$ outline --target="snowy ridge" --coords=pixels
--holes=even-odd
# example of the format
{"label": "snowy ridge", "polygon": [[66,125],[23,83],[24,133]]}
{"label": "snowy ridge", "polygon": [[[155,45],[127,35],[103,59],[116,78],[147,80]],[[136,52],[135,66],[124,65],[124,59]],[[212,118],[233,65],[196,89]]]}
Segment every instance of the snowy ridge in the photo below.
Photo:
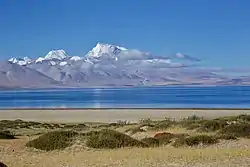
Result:
{"label": "snowy ridge", "polygon": [[68,56],[64,50],[60,49],[61,50],[53,50],[49,52],[48,53],[45,57],[45,60],[51,60],[55,59],[58,60],[62,60],[68,57]]}
{"label": "snowy ridge", "polygon": [[[68,58],[69,57],[65,51],[61,49],[59,50],[55,50],[49,51],[45,57],[40,57],[34,61],[36,62],[34,63],[41,63],[45,61],[51,60],[58,61],[61,61]],[[52,61],[51,62],[51,64],[53,65],[57,64]]]}
{"label": "snowy ridge", "polygon": [[23,66],[27,65],[32,63],[32,59],[31,59],[27,57],[21,58],[16,58],[14,57],[8,60],[9,62]]}
{"label": "snowy ridge", "polygon": [[78,61],[82,59],[82,57],[77,56],[73,56],[69,59],[73,61]]}
{"label": "snowy ridge", "polygon": [[[143,52],[136,49],[129,49],[111,44],[97,43],[84,57],[76,56],[70,56],[63,49],[49,51],[45,57],[40,57],[34,60],[26,57],[24,58],[13,58],[9,59],[8,64],[0,62],[0,73],[2,81],[0,77],[0,87],[3,81],[8,86],[7,82],[18,86],[19,80],[22,85],[28,86],[29,83],[33,83],[28,79],[44,81],[45,85],[41,84],[43,86],[53,85],[54,83],[68,87],[108,86],[120,86],[129,85],[133,86],[148,85],[153,85],[194,84],[205,85],[250,84],[250,77],[240,78],[230,78],[221,74],[218,74],[218,70],[214,70],[202,69],[194,65],[200,60],[185,54],[180,53],[170,56],[157,56],[147,52]],[[19,74],[26,75],[27,81],[20,78]],[[25,74],[31,74],[35,76],[31,77]]]}
{"label": "snowy ridge", "polygon": [[107,55],[113,57],[114,57],[122,51],[124,51],[129,50],[123,47],[107,44],[99,43],[97,43],[97,44],[92,50],[87,53],[86,57],[89,58],[98,58],[106,54]]}
{"label": "snowy ridge", "polygon": [[42,63],[45,59],[46,58],[40,57],[34,62],[37,63]]}

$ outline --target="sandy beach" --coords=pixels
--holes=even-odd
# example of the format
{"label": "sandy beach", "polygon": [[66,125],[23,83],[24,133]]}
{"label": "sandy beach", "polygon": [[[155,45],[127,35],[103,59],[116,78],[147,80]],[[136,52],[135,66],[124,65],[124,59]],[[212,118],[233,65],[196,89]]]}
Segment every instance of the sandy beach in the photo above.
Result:
{"label": "sandy beach", "polygon": [[119,120],[126,120],[130,122],[136,122],[141,119],[150,118],[155,120],[159,120],[163,119],[167,117],[174,118],[177,120],[193,115],[202,116],[205,118],[214,118],[224,116],[233,116],[241,114],[250,114],[250,109],[27,109],[29,110],[23,109],[19,109],[17,110],[0,110],[0,118],[1,120],[5,119],[9,120],[20,119],[29,121],[50,122],[74,123],[85,122],[101,122],[105,123],[112,122],[116,122]]}

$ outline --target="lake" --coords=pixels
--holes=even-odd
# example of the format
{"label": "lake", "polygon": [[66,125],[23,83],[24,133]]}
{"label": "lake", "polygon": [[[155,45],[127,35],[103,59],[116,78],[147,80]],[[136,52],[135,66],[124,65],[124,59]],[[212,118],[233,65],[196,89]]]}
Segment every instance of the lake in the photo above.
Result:
{"label": "lake", "polygon": [[30,90],[26,89],[16,90],[0,90],[0,107],[3,108],[66,108],[138,108],[250,108],[250,87],[244,86],[230,86],[208,87],[193,87],[171,86],[169,87],[148,87],[126,88],[97,88],[75,89],[42,89]]}

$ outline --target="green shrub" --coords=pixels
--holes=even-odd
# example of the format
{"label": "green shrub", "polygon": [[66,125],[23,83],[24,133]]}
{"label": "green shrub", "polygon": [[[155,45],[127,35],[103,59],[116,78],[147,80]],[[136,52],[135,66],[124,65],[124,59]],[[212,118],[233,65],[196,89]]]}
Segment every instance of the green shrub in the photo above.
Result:
{"label": "green shrub", "polygon": [[250,135],[250,124],[244,123],[242,124],[232,124],[225,127],[220,131],[221,134],[225,134],[234,135],[237,137],[246,137]]}
{"label": "green shrub", "polygon": [[97,128],[103,128],[118,127],[123,127],[124,126],[132,124],[128,121],[126,120],[118,120],[117,122],[113,122],[108,124],[98,125]]}
{"label": "green shrub", "polygon": [[163,130],[171,127],[173,124],[174,123],[166,121],[162,121],[157,123],[154,125],[155,126],[150,129],[159,130]]}
{"label": "green shrub", "polygon": [[216,120],[225,120],[230,122],[234,121],[239,122],[250,122],[250,115],[248,114],[240,114],[242,115],[234,116],[230,116],[217,118]]}
{"label": "green shrub", "polygon": [[185,128],[190,129],[196,129],[200,127],[201,127],[201,125],[205,122],[207,121],[203,119],[199,120],[195,120],[185,119],[177,123],[180,125]]}
{"label": "green shrub", "polygon": [[176,139],[172,144],[174,147],[179,147],[185,145],[186,140],[185,142],[185,136],[180,136],[177,138]]}
{"label": "green shrub", "polygon": [[40,127],[41,123],[37,122],[30,121],[26,122],[28,121],[25,121],[18,119],[16,120],[1,120],[0,123],[0,127],[4,128],[7,129],[5,128],[14,129],[24,128],[29,129],[35,127]]}
{"label": "green shrub", "polygon": [[189,116],[186,118],[184,118],[184,120],[195,121],[199,120],[203,120],[205,118],[195,115],[191,115],[193,116]]}
{"label": "green shrub", "polygon": [[[81,129],[86,129],[87,127],[87,125],[83,124],[68,124],[66,125],[62,128],[67,129],[74,129],[74,130],[78,129],[83,130]],[[49,127],[57,128],[57,126],[53,125]]]}
{"label": "green shrub", "polygon": [[54,132],[50,132],[43,135],[39,137],[38,138],[28,142],[26,145],[27,147],[31,147],[42,150],[51,151],[49,150],[63,149],[72,145],[73,143],[74,137],[78,135],[78,133],[71,131],[56,131]]}
{"label": "green shrub", "polygon": [[237,116],[237,118],[243,121],[250,122],[250,115],[244,114]]}
{"label": "green shrub", "polygon": [[176,147],[187,145],[188,146],[193,146],[201,144],[206,145],[214,144],[218,142],[218,138],[214,137],[215,136],[202,135],[198,135],[196,136],[190,136],[188,137],[184,136],[180,136],[173,142],[173,146]]}
{"label": "green shrub", "polygon": [[208,120],[204,121],[201,125],[201,126],[199,130],[202,131],[207,131],[205,132],[212,131],[216,131],[221,129],[228,125],[226,121],[224,120]]}
{"label": "green shrub", "polygon": [[192,136],[185,138],[185,144],[189,146],[192,146],[202,144],[206,145],[213,144],[214,144],[218,142],[217,138],[213,137],[215,136],[202,135],[198,135],[196,136]]}
{"label": "green shrub", "polygon": [[187,130],[192,130],[200,128],[201,125],[196,123],[193,123],[187,126],[186,127]]}
{"label": "green shrub", "polygon": [[0,131],[0,139],[16,139],[15,136],[8,131]]}
{"label": "green shrub", "polygon": [[147,137],[149,138],[145,138],[141,139],[142,142],[147,144],[148,146],[155,147],[159,146],[160,144],[159,140],[156,139],[151,137]]}
{"label": "green shrub", "polygon": [[104,130],[98,131],[98,133],[91,135],[90,136],[87,140],[86,144],[88,147],[95,148],[100,148],[98,149],[105,148],[112,149],[116,148],[127,147],[148,147],[148,145],[142,142],[132,138],[131,137],[119,132],[112,130],[106,129],[102,129]]}
{"label": "green shrub", "polygon": [[146,126],[144,125],[150,125],[154,123],[154,121],[153,121],[149,118],[145,119],[143,119],[139,120],[139,124]]}
{"label": "green shrub", "polygon": [[84,136],[91,136],[97,134],[99,134],[99,131],[89,131],[82,134]]}
{"label": "green shrub", "polygon": [[237,137],[235,135],[231,134],[220,134],[222,135],[219,135],[218,134],[217,139],[228,140],[237,140]]}

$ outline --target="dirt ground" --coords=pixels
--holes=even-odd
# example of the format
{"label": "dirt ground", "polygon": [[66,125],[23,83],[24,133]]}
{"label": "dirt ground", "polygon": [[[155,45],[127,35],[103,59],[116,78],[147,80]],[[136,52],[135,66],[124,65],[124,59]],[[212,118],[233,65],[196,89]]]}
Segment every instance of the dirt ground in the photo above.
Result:
{"label": "dirt ground", "polygon": [[[25,147],[25,143],[37,137],[36,133],[46,133],[44,129],[18,129],[14,132],[19,134],[16,139],[12,140],[0,140],[0,160],[10,167],[250,167],[250,139],[241,139],[233,141],[221,141],[217,144],[208,146],[186,147],[177,148],[170,146],[164,146],[152,148],[133,148],[107,149],[101,150],[88,148],[79,142],[77,142],[72,146],[64,150],[58,151],[49,151],[47,152]],[[0,120],[9,119],[20,119],[47,122],[102,122],[100,121],[109,122],[120,120],[125,120],[134,121],[143,118],[162,119],[166,117],[170,117],[178,119],[195,114],[209,118],[213,118],[221,116],[235,115],[249,113],[249,110],[222,110],[218,111],[200,110],[178,110],[174,111],[168,110],[147,110],[133,111],[125,110],[120,112],[116,110],[102,111],[104,110],[86,110],[82,111],[78,110],[67,111],[69,110],[55,111],[48,110],[42,111],[11,111],[0,111]],[[132,137],[139,139],[152,136],[160,131],[148,131],[134,134]],[[178,133],[188,132],[190,134],[195,132],[176,127],[168,128],[163,132]],[[117,131],[124,132],[128,127],[116,128]]]}
{"label": "dirt ground", "polygon": [[46,152],[24,147],[26,142],[29,140],[29,137],[20,137],[20,139],[12,140],[0,140],[0,160],[2,161],[10,167],[178,167],[193,167],[191,166],[200,167],[249,167],[250,161],[250,139],[241,139],[237,141],[230,141],[222,142],[213,146],[209,146],[205,148],[176,148],[165,146],[167,147],[151,148],[126,148],[111,150],[94,150],[75,145],[63,151],[56,151]]}

